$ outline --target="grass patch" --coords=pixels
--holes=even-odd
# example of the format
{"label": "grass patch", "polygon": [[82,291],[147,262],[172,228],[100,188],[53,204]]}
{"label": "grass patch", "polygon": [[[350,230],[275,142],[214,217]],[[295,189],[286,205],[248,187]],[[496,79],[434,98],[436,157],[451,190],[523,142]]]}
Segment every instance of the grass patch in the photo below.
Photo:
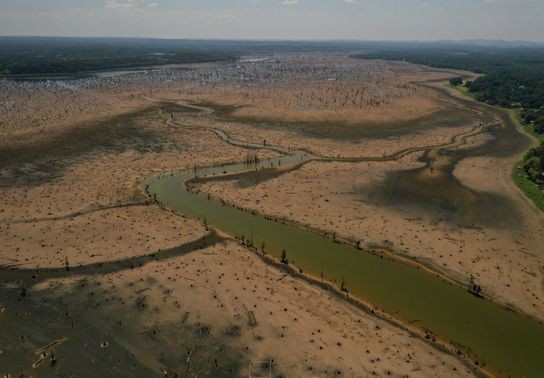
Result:
{"label": "grass patch", "polygon": [[525,173],[521,167],[524,161],[519,161],[516,165],[513,170],[513,179],[520,189],[522,189],[526,196],[531,199],[534,203],[540,210],[544,211],[544,194],[543,190],[539,188],[536,184],[527,178]]}
{"label": "grass patch", "polygon": [[472,97],[472,96],[469,91],[469,88],[463,85],[453,85],[449,84],[449,87],[462,94],[466,96]]}
{"label": "grass patch", "polygon": [[510,109],[508,110],[512,119],[528,134],[532,136],[540,142],[544,141],[544,134],[540,134],[535,131],[533,125],[529,125],[522,122],[521,113],[520,109]]}
{"label": "grass patch", "polygon": [[[523,160],[520,160],[513,169],[513,174],[512,176],[514,181],[517,185],[525,194],[540,210],[544,211],[544,190],[539,187],[536,183],[528,179],[522,168]],[[521,113],[519,109],[509,109],[508,112],[512,120],[526,133],[534,137],[540,144],[544,139],[544,135],[536,133],[532,125],[523,124],[521,117]]]}

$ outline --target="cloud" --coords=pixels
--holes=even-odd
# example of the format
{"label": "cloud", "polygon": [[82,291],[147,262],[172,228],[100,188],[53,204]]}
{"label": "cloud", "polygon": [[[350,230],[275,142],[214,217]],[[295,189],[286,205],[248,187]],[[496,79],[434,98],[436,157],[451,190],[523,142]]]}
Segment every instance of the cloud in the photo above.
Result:
{"label": "cloud", "polygon": [[299,0],[284,0],[280,3],[283,5],[295,5],[299,4]]}
{"label": "cloud", "polygon": [[105,0],[104,3],[105,7],[109,9],[114,9],[124,11],[143,11],[145,7],[150,8],[156,8],[159,4],[156,2],[148,2],[151,0]]}
{"label": "cloud", "polygon": [[106,8],[113,9],[128,10],[135,9],[139,8],[139,1],[137,0],[105,0],[104,4]]}

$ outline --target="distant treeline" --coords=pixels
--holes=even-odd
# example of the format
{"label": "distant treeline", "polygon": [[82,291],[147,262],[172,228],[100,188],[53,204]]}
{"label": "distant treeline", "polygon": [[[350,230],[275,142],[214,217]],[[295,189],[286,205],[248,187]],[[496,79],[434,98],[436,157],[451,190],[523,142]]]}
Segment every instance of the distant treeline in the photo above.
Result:
{"label": "distant treeline", "polygon": [[214,47],[180,46],[168,43],[158,43],[153,40],[107,39],[79,38],[75,39],[67,38],[16,38],[2,37],[0,41],[0,75],[4,76],[11,75],[70,74],[92,71],[141,67],[157,65],[204,62],[235,59],[237,54]]}
{"label": "distant treeline", "polygon": [[355,55],[359,58],[372,59],[403,60],[434,67],[466,70],[486,74],[469,85],[470,92],[474,93],[477,100],[504,107],[541,108],[544,104],[544,48],[530,48],[526,47],[514,48],[481,48],[453,48],[449,49],[429,48],[401,49],[386,51],[378,51]]}

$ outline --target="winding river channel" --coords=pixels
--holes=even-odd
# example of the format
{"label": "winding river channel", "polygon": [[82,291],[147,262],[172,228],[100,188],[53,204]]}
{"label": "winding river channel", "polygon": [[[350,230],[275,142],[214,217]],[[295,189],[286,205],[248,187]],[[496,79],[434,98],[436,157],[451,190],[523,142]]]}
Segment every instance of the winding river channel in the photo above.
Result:
{"label": "winding river channel", "polygon": [[[259,247],[264,244],[266,253],[279,258],[285,249],[290,263],[316,279],[322,279],[338,287],[342,281],[350,294],[406,325],[427,330],[440,339],[449,343],[462,354],[493,372],[502,375],[534,377],[544,375],[544,324],[486,299],[474,296],[464,288],[424,269],[365,251],[310,230],[231,206],[220,200],[211,198],[190,188],[189,182],[195,178],[206,179],[253,172],[265,168],[293,168],[315,160],[331,160],[311,155],[305,151],[233,140],[220,129],[206,128],[228,143],[251,149],[263,148],[280,152],[283,156],[250,163],[231,163],[220,166],[198,167],[175,173],[160,174],[150,178],[145,183],[146,193],[167,208],[186,216],[199,219],[208,225],[231,236],[251,241],[254,246]],[[491,125],[482,125],[452,139],[449,145],[454,146],[464,138],[487,130]],[[166,120],[171,126],[192,127],[177,124],[171,119]],[[394,157],[402,156],[403,152],[397,152]],[[416,152],[417,148],[404,153]]]}

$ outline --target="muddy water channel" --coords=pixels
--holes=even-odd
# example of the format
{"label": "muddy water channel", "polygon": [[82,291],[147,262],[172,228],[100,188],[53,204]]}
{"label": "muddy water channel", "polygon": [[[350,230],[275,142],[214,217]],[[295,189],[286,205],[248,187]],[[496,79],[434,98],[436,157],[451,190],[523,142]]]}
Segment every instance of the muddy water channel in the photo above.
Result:
{"label": "muddy water channel", "polygon": [[[145,185],[147,194],[165,206],[181,214],[195,218],[230,235],[250,241],[256,247],[277,258],[285,251],[290,263],[313,277],[327,281],[339,288],[343,286],[349,293],[407,325],[419,327],[450,343],[458,353],[495,374],[509,376],[530,377],[541,376],[544,372],[544,325],[540,322],[505,308],[487,299],[474,296],[464,288],[443,279],[423,269],[361,250],[313,231],[234,207],[191,189],[190,182],[196,179],[207,180],[236,176],[251,175],[260,170],[273,168],[294,169],[311,160],[332,161],[373,161],[396,160],[410,153],[422,153],[423,168],[393,172],[381,183],[367,192],[367,199],[383,205],[409,210],[418,209],[434,215],[438,214],[456,223],[486,227],[518,227],[520,222],[515,206],[510,200],[497,194],[478,192],[464,186],[452,173],[462,159],[472,156],[490,156],[507,157],[517,155],[529,146],[528,139],[518,131],[507,113],[496,108],[449,95],[447,91],[438,89],[442,96],[479,119],[481,124],[441,145],[417,147],[394,152],[389,156],[350,159],[315,157],[304,151],[291,151],[284,147],[265,146],[234,140],[220,130],[208,129],[226,142],[246,148],[265,148],[279,152],[285,156],[247,164],[236,163],[210,167],[197,167],[182,172],[164,174],[149,178]],[[487,135],[484,143],[466,147],[465,140],[480,134]]]}
{"label": "muddy water channel", "polygon": [[[540,376],[544,371],[544,324],[500,306],[489,300],[471,295],[466,289],[446,281],[422,269],[360,250],[350,245],[334,241],[318,233],[227,205],[222,202],[191,190],[186,184],[192,180],[248,174],[264,168],[293,167],[317,158],[303,151],[289,151],[284,148],[267,146],[287,155],[250,164],[238,163],[221,166],[193,168],[179,173],[162,174],[149,179],[145,184],[147,194],[174,211],[199,220],[230,235],[249,240],[257,247],[265,246],[266,252],[279,258],[285,250],[290,264],[319,279],[324,279],[339,287],[342,281],[350,294],[383,311],[404,323],[430,330],[433,334],[457,347],[460,354],[467,355],[494,373],[515,376]],[[492,135],[491,141],[485,145],[466,150],[441,148],[428,148],[422,158],[428,165],[423,169],[393,173],[385,184],[393,189],[383,192],[378,200],[388,205],[395,205],[393,198],[402,197],[403,204],[414,205],[428,201],[431,196],[431,206],[471,224],[503,226],[492,222],[504,214],[515,214],[515,207],[498,195],[484,194],[467,189],[452,176],[453,168],[464,156],[495,155],[509,156],[524,149],[528,141],[516,131],[515,126],[505,113],[495,113],[501,122],[481,130]],[[444,157],[446,163],[437,168],[439,174],[429,179],[424,173],[438,156]],[[477,105],[468,100],[466,106],[478,106],[477,112],[490,112],[493,108]],[[219,134],[216,130],[217,135],[229,143],[228,136]],[[486,216],[480,214],[487,209],[491,212]],[[260,147],[249,143],[250,148]],[[234,142],[243,146],[243,142]]]}

